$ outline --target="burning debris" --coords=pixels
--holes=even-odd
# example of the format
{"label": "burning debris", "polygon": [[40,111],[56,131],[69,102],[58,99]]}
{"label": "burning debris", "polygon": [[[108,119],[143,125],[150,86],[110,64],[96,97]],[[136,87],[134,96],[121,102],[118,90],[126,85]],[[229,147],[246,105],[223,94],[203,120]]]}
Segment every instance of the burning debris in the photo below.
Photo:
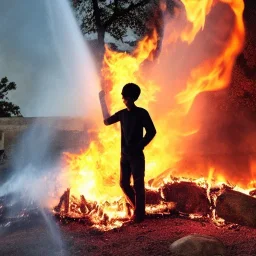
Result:
{"label": "burning debris", "polygon": [[[209,190],[200,186],[195,182],[182,181],[164,184],[158,190],[146,189],[146,208],[147,216],[151,218],[179,216],[191,219],[206,221],[212,221],[218,226],[224,226],[228,225],[232,228],[237,228],[237,224],[256,227],[256,198],[237,191],[225,185],[220,186]],[[81,195],[80,199],[70,195],[70,189],[67,189],[61,197],[57,206],[53,209],[55,216],[62,220],[76,220],[85,222],[101,230],[108,230],[120,227],[130,219],[132,215],[132,210],[122,197],[119,201],[99,203],[86,200],[85,196]],[[24,197],[17,197],[17,195],[10,194],[0,198],[0,227],[5,228],[16,225],[23,225],[41,218],[40,210],[36,204],[32,202],[27,202]],[[210,191],[208,195],[206,191]]]}
{"label": "burning debris", "polygon": [[67,189],[60,198],[59,204],[55,207],[54,208],[55,211],[58,212],[60,211],[62,205],[64,204],[64,212],[67,213],[69,212],[69,201],[70,193],[70,189]]}
{"label": "burning debris", "polygon": [[[192,219],[212,220],[216,225],[221,226],[231,223],[256,227],[255,215],[256,211],[256,198],[234,190],[226,185],[213,188],[209,190],[199,185],[195,182],[182,181],[164,184],[158,190],[146,189],[146,208],[147,216],[153,217],[178,215]],[[70,195],[69,188],[61,197],[58,205],[54,209],[54,213],[59,217],[63,219],[67,218],[80,220],[84,219],[96,227],[103,230],[108,230],[113,228],[122,226],[122,224],[128,221],[132,215],[130,206],[126,204],[124,198],[114,202],[107,202],[100,204],[93,202],[87,201],[84,195],[81,195],[80,200]],[[66,208],[69,204],[69,209]]]}

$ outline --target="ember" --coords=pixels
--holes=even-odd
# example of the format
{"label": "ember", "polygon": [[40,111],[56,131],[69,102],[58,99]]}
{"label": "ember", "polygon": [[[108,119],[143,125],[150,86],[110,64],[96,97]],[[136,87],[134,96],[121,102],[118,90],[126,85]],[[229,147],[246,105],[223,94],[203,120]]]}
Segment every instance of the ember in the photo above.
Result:
{"label": "ember", "polygon": [[[196,134],[200,135],[200,125],[195,118],[189,118],[189,112],[196,97],[203,92],[221,90],[229,85],[232,70],[236,56],[242,49],[244,37],[244,29],[242,17],[244,5],[242,0],[221,0],[217,1],[205,0],[191,7],[191,1],[183,0],[186,19],[181,15],[182,10],[177,10],[174,18],[167,22],[162,44],[163,48],[156,65],[153,61],[153,52],[156,51],[158,38],[156,30],[151,36],[147,36],[139,42],[136,48],[131,54],[115,52],[107,47],[104,59],[102,74],[104,78],[103,88],[107,94],[107,101],[111,114],[123,108],[120,94],[122,86],[130,81],[139,84],[142,90],[142,95],[138,105],[150,110],[156,123],[158,134],[154,142],[145,150],[146,160],[146,181],[150,184],[147,190],[147,213],[153,213],[161,212],[170,214],[174,209],[179,212],[211,217],[215,208],[215,202],[221,187],[213,189],[220,182],[224,183],[237,181],[233,174],[227,170],[221,170],[209,165],[191,170],[192,166],[186,166],[183,161],[186,151],[184,144],[185,139]],[[124,221],[128,220],[132,213],[126,204],[119,187],[119,126],[105,128],[102,124],[98,124],[97,135],[84,152],[78,155],[65,153],[65,173],[69,178],[70,195],[69,190],[64,193],[55,212],[76,218],[89,217],[90,221],[100,228],[105,229],[121,226]],[[197,48],[201,37],[209,36],[207,30],[211,30],[211,43],[202,50],[198,50],[198,56],[187,63],[179,70],[173,65],[169,65],[175,69],[166,71],[166,64],[178,57],[175,48],[186,49],[186,52],[193,51]],[[223,30],[218,32],[215,26],[216,14],[223,11]],[[240,183],[247,190],[252,184]],[[220,216],[227,216],[220,210]],[[181,179],[182,175],[190,179]],[[220,207],[217,202],[217,214]],[[146,60],[152,64],[145,65]],[[219,203],[223,193],[217,200]],[[173,180],[172,176],[178,177]],[[166,81],[162,80],[167,77]]]}

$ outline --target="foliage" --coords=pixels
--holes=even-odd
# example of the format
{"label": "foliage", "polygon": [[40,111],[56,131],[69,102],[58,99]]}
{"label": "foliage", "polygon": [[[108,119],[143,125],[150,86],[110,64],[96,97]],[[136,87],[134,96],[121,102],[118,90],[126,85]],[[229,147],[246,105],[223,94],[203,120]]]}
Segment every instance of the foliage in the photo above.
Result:
{"label": "foliage", "polygon": [[108,33],[117,40],[121,40],[121,42],[129,29],[133,30],[134,33],[140,37],[144,35],[148,32],[147,23],[152,16],[156,9],[159,9],[159,0],[118,0],[102,1],[100,0],[96,1],[98,5],[99,10],[98,14],[95,10],[93,3],[94,1],[81,0],[73,2],[75,8],[75,12],[80,26],[83,34],[86,35],[93,33],[97,33],[98,29],[96,19],[97,14],[99,17],[100,24],[103,30]]}
{"label": "foliage", "polygon": [[9,103],[9,99],[7,96],[10,91],[15,90],[16,90],[16,84],[13,82],[9,82],[7,78],[8,77],[5,77],[1,79],[0,84],[0,117],[11,117],[12,115],[17,116],[21,116],[20,110],[19,106],[16,105],[10,102]]}

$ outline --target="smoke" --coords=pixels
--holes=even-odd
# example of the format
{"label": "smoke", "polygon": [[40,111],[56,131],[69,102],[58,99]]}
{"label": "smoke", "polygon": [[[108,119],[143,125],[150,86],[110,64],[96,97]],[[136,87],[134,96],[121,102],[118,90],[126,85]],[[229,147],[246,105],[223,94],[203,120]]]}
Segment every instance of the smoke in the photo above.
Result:
{"label": "smoke", "polygon": [[37,202],[44,207],[50,206],[50,197],[54,195],[57,199],[59,197],[58,190],[65,188],[67,184],[64,179],[60,182],[57,180],[59,176],[61,168],[61,156],[59,150],[55,148],[54,141],[58,131],[52,126],[48,126],[38,119],[21,135],[15,148],[12,153],[13,157],[11,160],[11,169],[15,171],[12,176],[0,187],[0,196],[11,193],[20,194],[24,194],[29,200]]}
{"label": "smoke", "polygon": [[[59,182],[58,177],[59,177],[61,168],[58,156],[53,158],[51,155],[56,155],[53,149],[53,141],[56,131],[53,127],[48,127],[42,124],[38,121],[36,121],[21,137],[13,153],[12,166],[13,172],[11,176],[0,188],[0,197],[4,202],[2,207],[4,207],[4,217],[1,221],[10,220],[11,228],[15,227],[15,222],[19,222],[26,228],[36,225],[49,228],[51,239],[51,243],[55,249],[63,254],[64,252],[64,245],[62,241],[62,236],[59,229],[51,215],[50,206],[56,204],[61,193],[65,189],[61,186],[66,186],[65,180]],[[8,227],[2,227],[1,233],[8,232]],[[50,250],[47,254],[54,255],[55,251]],[[40,242],[38,245],[39,249],[44,246]],[[20,227],[15,230],[18,232]]]}
{"label": "smoke", "polygon": [[[20,106],[22,114],[26,116],[63,116],[61,115],[92,117],[100,113],[98,98],[98,79],[92,58],[86,46],[69,5],[67,1],[59,0],[36,1],[32,0],[24,1],[12,0],[3,4],[1,20],[5,26],[1,26],[1,32],[4,39],[0,41],[1,59],[0,64],[3,74],[17,83],[17,91],[9,98]],[[55,246],[60,254],[64,254],[64,246],[60,230],[52,218],[49,206],[53,206],[58,200],[60,195],[67,187],[67,182],[64,175],[60,175],[61,169],[61,158],[54,144],[54,139],[57,133],[56,124],[46,125],[38,119],[25,131],[19,140],[10,159],[13,171],[11,176],[0,188],[0,197],[7,205],[4,217],[9,221],[10,218],[20,220],[23,213],[30,215],[36,212],[39,219],[44,219],[44,226],[48,227],[51,237],[51,241]],[[45,254],[50,255],[55,253],[49,249]],[[6,230],[1,228],[1,234]],[[28,226],[33,223],[27,222]]]}
{"label": "smoke", "polygon": [[99,106],[97,96],[99,90],[98,79],[94,63],[91,55],[84,41],[71,9],[69,5],[68,1],[35,1],[31,0],[25,1],[11,0],[1,4],[0,16],[1,26],[0,30],[1,34],[0,47],[0,76],[7,76],[9,80],[17,83],[17,90],[10,93],[10,100],[21,107],[22,116],[87,116],[98,110],[99,112]]}

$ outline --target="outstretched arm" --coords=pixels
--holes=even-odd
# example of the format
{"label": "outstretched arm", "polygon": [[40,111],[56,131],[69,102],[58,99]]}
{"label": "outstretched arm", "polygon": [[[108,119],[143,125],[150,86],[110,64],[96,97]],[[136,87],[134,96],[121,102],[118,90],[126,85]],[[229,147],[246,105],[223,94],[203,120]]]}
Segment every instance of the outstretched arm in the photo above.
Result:
{"label": "outstretched arm", "polygon": [[156,134],[156,130],[152,120],[148,112],[147,111],[143,119],[143,127],[145,128],[146,132],[145,136],[143,138],[139,143],[139,147],[142,149],[149,144],[152,139],[153,139]]}

